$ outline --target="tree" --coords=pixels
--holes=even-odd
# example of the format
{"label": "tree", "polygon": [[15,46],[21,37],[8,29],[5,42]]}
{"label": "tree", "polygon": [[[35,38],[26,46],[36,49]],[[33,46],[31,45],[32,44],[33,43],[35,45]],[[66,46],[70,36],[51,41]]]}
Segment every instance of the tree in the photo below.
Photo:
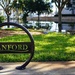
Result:
{"label": "tree", "polygon": [[47,12],[47,13],[51,12],[50,5],[51,4],[43,1],[45,0],[24,0],[22,6],[23,4],[22,9],[24,13],[23,19],[26,23],[27,21],[26,20],[28,19],[26,19],[29,13],[36,13],[37,11],[38,15],[38,23],[39,21],[39,17],[41,13]]}
{"label": "tree", "polygon": [[50,2],[48,3],[43,0],[35,0],[34,3],[34,8],[35,6],[34,11],[38,13],[38,25],[39,27],[39,22],[40,14],[43,13],[49,13],[53,11],[50,9]]}
{"label": "tree", "polygon": [[[7,22],[9,22],[10,21],[11,9],[10,7],[12,0],[0,0],[0,5],[3,9],[7,16]],[[8,27],[9,29],[9,24]]]}
{"label": "tree", "polygon": [[22,12],[23,0],[13,0],[12,5],[11,6],[12,10],[16,12],[15,16],[16,16],[17,23],[19,23],[19,16],[21,13]]}
{"label": "tree", "polygon": [[[26,19],[27,21],[26,17],[27,17],[29,12],[28,11],[28,7],[27,9],[26,3],[29,3],[28,2],[28,0],[14,0],[12,4],[12,8],[17,12],[16,16],[17,16],[17,22],[19,18],[18,17],[19,17],[18,12],[21,12],[19,13],[24,15],[23,16],[22,18],[24,23],[26,23]],[[26,1],[27,1],[27,2],[26,2]]]}
{"label": "tree", "polygon": [[23,10],[23,18],[22,16],[23,21],[25,24],[26,26],[27,21],[27,17],[30,12],[33,12],[34,8],[33,7],[33,0],[25,0],[27,1],[23,1],[22,12]]}
{"label": "tree", "polygon": [[[39,16],[41,13],[48,12],[48,13],[51,12],[50,5],[51,4],[43,1],[45,0],[18,0],[18,3],[21,7],[18,7],[22,9],[23,13],[23,20],[26,24],[27,20],[27,15],[28,17],[29,13],[38,12],[38,22],[39,20]],[[17,0],[15,0],[15,3],[14,1],[15,6],[14,4],[15,8],[17,4],[16,3],[15,5],[16,2]]]}
{"label": "tree", "polygon": [[11,5],[12,0],[0,0],[0,5],[3,9],[7,16],[7,21],[8,23],[10,19],[9,19],[11,12],[10,3]]}
{"label": "tree", "polygon": [[67,4],[66,5],[67,8],[71,8],[72,6],[71,2],[69,1],[71,0],[69,0]]}
{"label": "tree", "polygon": [[64,6],[71,0],[52,0],[52,2],[54,2],[58,9],[58,22],[59,32],[61,32],[62,26],[61,17],[62,19],[62,12],[61,14],[63,7],[64,9]]}
{"label": "tree", "polygon": [[4,16],[1,16],[0,14],[0,22],[1,24],[4,20]]}
{"label": "tree", "polygon": [[27,17],[29,14],[30,13],[36,12],[35,11],[35,5],[34,0],[24,0],[22,6],[23,4],[22,8],[23,14],[23,21],[26,25],[27,21]]}

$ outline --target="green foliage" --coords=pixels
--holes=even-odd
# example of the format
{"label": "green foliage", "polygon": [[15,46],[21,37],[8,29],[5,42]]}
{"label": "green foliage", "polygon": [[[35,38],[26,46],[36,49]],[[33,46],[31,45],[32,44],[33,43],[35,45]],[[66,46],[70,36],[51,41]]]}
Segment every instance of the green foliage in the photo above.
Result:
{"label": "green foliage", "polygon": [[[9,22],[11,13],[11,7],[10,7],[12,0],[0,0],[0,5],[3,9],[7,17],[7,22]],[[9,27],[9,26],[8,25],[8,27]]]}
{"label": "green foliage", "polygon": [[13,5],[14,6],[16,7],[14,8],[18,8],[22,9],[23,13],[23,18],[22,18],[24,23],[27,22],[27,19],[26,19],[29,13],[38,12],[38,15],[40,15],[40,14],[45,12],[49,13],[53,11],[50,9],[50,3],[47,3],[42,0],[34,0],[36,1],[32,0],[18,0],[18,5],[16,0],[15,2],[14,0]]}
{"label": "green foliage", "polygon": [[22,9],[23,5],[23,0],[17,0],[19,1],[15,0],[14,0],[11,6],[11,7],[17,9],[15,8]]}
{"label": "green foliage", "polygon": [[4,20],[4,17],[2,16],[0,16],[0,22],[1,24]]}
{"label": "green foliage", "polygon": [[[75,41],[74,43],[75,39],[75,34],[74,36],[62,34],[60,33],[51,33],[47,34],[35,35],[32,37],[34,37],[35,45],[35,53],[32,61],[64,61],[75,60]],[[17,54],[19,55],[15,54],[11,54],[7,55],[9,54],[6,55],[2,54],[4,55],[0,55],[0,61],[10,61],[8,62],[12,61],[16,62],[14,61],[25,61],[24,58],[25,60],[27,56],[25,55],[27,54]],[[0,41],[8,41],[6,40],[10,41],[10,39],[14,39],[11,41],[18,41],[18,39],[21,41],[25,41],[26,38],[26,41],[29,41],[28,37],[25,35],[13,35],[15,36],[10,36],[0,39]]]}
{"label": "green foliage", "polygon": [[46,12],[50,13],[51,11],[50,7],[50,3],[47,3],[42,0],[35,0],[34,4],[35,2],[35,11],[39,12],[37,13],[40,14],[44,12]]}

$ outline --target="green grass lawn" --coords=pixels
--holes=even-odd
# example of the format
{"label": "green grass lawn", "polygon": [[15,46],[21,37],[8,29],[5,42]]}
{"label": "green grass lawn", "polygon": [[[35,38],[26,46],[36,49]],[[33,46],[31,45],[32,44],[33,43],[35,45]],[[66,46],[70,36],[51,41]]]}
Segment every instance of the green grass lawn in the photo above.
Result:
{"label": "green grass lawn", "polygon": [[[34,35],[33,36],[35,44],[35,51],[34,56],[32,60],[33,61],[64,61],[75,60],[75,35],[68,35],[67,33],[67,35],[59,33],[50,33],[48,34]],[[26,61],[24,60],[28,57],[27,56],[26,54],[0,54],[0,61],[3,62],[9,62],[22,61]],[[12,36],[5,37],[0,39],[0,42],[7,41],[11,42],[12,41],[27,41],[25,42],[30,41],[26,35],[14,35]]]}

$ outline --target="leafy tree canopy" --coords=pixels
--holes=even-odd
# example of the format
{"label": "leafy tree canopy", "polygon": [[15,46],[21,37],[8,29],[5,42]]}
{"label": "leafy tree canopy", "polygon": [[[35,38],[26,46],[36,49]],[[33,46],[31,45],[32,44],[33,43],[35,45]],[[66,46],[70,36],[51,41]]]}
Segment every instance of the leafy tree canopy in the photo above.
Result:
{"label": "leafy tree canopy", "polygon": [[52,2],[54,2],[57,7],[60,8],[61,8],[61,11],[63,9],[65,5],[70,1],[68,0],[52,0]]}

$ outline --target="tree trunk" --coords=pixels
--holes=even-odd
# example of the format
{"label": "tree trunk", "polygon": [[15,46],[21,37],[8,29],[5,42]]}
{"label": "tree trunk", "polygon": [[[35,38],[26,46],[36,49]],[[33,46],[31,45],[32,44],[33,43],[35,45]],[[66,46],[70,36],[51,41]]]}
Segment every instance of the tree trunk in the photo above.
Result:
{"label": "tree trunk", "polygon": [[62,13],[61,15],[62,10],[60,6],[62,6],[60,4],[60,0],[59,0],[58,7],[58,24],[59,32],[61,32],[62,28],[62,20],[61,22],[62,18]]}
{"label": "tree trunk", "polygon": [[[10,17],[11,16],[7,15],[7,22],[10,22]],[[8,28],[10,28],[10,26],[8,24]]]}
{"label": "tree trunk", "polygon": [[[7,13],[7,22],[10,22],[10,17]],[[9,28],[10,28],[9,24],[8,27]]]}
{"label": "tree trunk", "polygon": [[28,22],[27,19],[28,13],[24,13],[22,19],[23,19],[23,23],[25,24],[25,27]]}
{"label": "tree trunk", "polygon": [[39,24],[40,19],[40,15],[38,11],[38,28],[40,28],[40,22]]}
{"label": "tree trunk", "polygon": [[62,28],[62,23],[61,18],[62,20],[61,15],[61,10],[59,8],[58,19],[58,24],[59,32],[61,32]]}
{"label": "tree trunk", "polygon": [[24,21],[26,26],[27,22],[28,24],[27,20],[27,16],[26,16]]}
{"label": "tree trunk", "polygon": [[9,15],[7,15],[7,22],[11,21],[9,19]]}

